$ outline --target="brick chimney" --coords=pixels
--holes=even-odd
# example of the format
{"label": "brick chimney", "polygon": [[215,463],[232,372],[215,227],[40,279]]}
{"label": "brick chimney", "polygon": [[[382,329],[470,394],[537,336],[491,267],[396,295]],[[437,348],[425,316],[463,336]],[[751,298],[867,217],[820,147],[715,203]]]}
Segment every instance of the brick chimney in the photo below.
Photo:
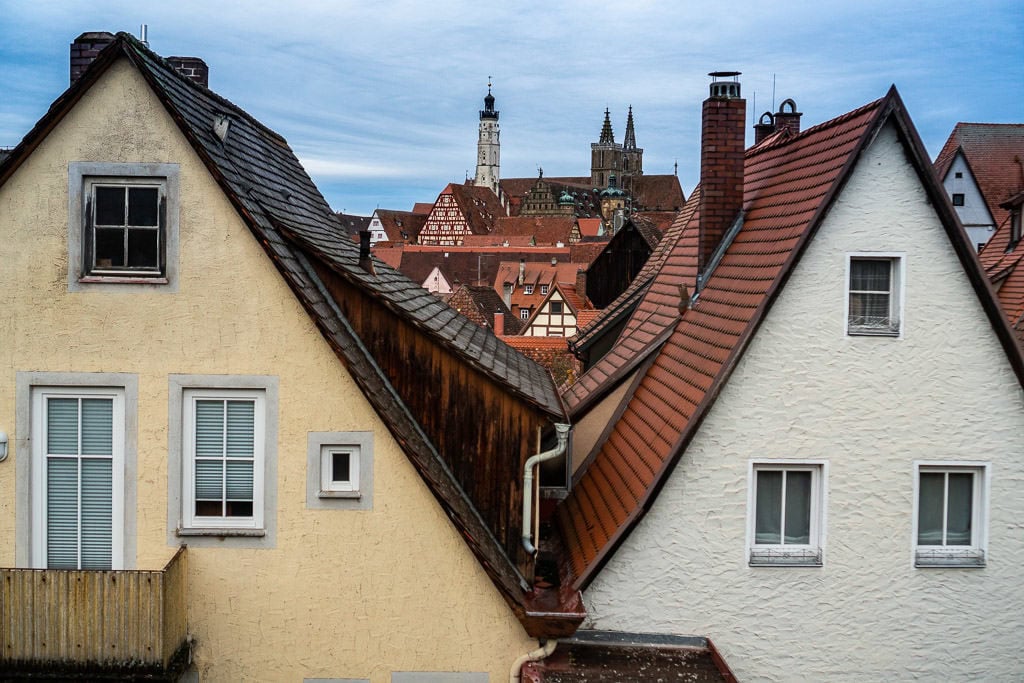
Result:
{"label": "brick chimney", "polygon": [[755,145],[760,143],[761,141],[775,132],[776,128],[773,115],[768,110],[761,115],[758,123],[754,125],[755,137]]}
{"label": "brick chimney", "polygon": [[75,83],[104,48],[115,40],[114,33],[102,32],[85,32],[78,36],[70,45],[70,58],[69,62],[70,84]]}
{"label": "brick chimney", "polygon": [[209,69],[206,63],[201,59],[197,57],[191,57],[173,56],[166,59],[176,71],[195,82],[208,88]]}
{"label": "brick chimney", "polygon": [[586,291],[587,283],[587,272],[584,268],[579,268],[576,273],[576,290],[578,295],[585,300],[587,295]]}
{"label": "brick chimney", "polygon": [[493,320],[493,331],[496,336],[504,336],[504,313],[499,311],[494,313]]}
{"label": "brick chimney", "polygon": [[774,116],[775,125],[777,130],[787,129],[790,133],[795,134],[800,133],[800,120],[802,113],[796,111],[796,105],[793,99],[786,99],[781,103],[778,111]]}
{"label": "brick chimney", "polygon": [[746,102],[740,96],[739,72],[711,72],[710,96],[704,101],[702,110],[701,181],[698,269],[701,274],[705,272],[719,243],[740,212],[743,203],[745,120]]}

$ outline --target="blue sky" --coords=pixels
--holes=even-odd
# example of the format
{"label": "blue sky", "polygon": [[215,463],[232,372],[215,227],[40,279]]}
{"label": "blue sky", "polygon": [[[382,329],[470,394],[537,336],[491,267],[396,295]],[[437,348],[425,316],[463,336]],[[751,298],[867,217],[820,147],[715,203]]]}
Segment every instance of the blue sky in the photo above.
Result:
{"label": "blue sky", "polygon": [[690,193],[698,177],[700,103],[706,96],[709,70],[739,70],[751,122],[774,102],[794,98],[806,128],[880,97],[895,83],[930,153],[934,156],[957,121],[1024,122],[1024,7],[1019,0],[984,2],[817,1],[692,3],[634,0],[619,3],[567,2],[306,2],[161,2],[99,0],[66,2],[0,0],[0,145],[14,146],[68,84],[68,45],[81,31],[137,31],[146,22],[151,47],[161,55],[199,55],[210,65],[210,86],[286,137],[334,209],[368,216],[376,206],[408,210],[415,201],[432,201],[445,184],[473,174],[478,114],[490,75],[501,116],[503,176],[572,175],[589,174],[589,144],[597,140],[606,106],[610,109],[617,142],[622,140],[627,107],[632,104],[646,173],[671,173],[677,161],[684,192]]}

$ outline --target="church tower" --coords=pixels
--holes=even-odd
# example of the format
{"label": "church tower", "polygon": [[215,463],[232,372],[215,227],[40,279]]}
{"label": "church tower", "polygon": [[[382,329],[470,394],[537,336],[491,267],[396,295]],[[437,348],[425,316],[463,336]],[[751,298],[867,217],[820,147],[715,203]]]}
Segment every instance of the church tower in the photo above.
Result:
{"label": "church tower", "polygon": [[610,118],[610,111],[606,108],[604,120],[598,143],[591,143],[592,153],[591,176],[591,183],[594,187],[601,188],[606,187],[612,174],[618,174],[620,170],[620,163],[622,159],[622,145],[615,143]]}
{"label": "church tower", "polygon": [[642,163],[643,149],[637,147],[635,135],[632,108],[630,105],[628,113],[625,136],[623,147],[622,174],[621,173],[622,186],[629,186],[626,181],[635,176],[643,175]]}
{"label": "church tower", "polygon": [[474,185],[482,187],[490,187],[495,194],[500,196],[499,190],[500,170],[500,134],[498,121],[499,112],[494,109],[495,99],[491,93],[491,83],[489,78],[488,87],[488,92],[484,99],[484,109],[479,112],[479,129],[477,163]]}

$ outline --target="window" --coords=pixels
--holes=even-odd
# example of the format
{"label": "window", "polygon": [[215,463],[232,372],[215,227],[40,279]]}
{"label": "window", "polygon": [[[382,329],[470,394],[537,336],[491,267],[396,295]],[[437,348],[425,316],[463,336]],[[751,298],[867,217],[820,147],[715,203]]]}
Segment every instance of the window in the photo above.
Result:
{"label": "window", "polygon": [[952,204],[955,206],[964,206],[965,202],[965,195],[962,193],[952,193]]}
{"label": "window", "polygon": [[69,166],[69,291],[83,291],[94,288],[154,286],[166,291],[174,291],[177,284],[178,224],[178,166],[174,164],[137,164],[72,162]]}
{"label": "window", "polygon": [[563,302],[559,301],[550,301],[550,313],[557,315],[563,313]]}
{"label": "window", "polygon": [[1022,234],[1022,207],[1017,207],[1011,210],[1010,217],[1011,226],[1010,227],[1010,232],[1009,249],[1013,249],[1020,241]]}
{"label": "window", "polygon": [[184,394],[183,445],[186,452],[184,526],[189,527],[262,527],[262,476],[263,428],[265,401],[262,391],[236,390],[187,389]]}
{"label": "window", "polygon": [[528,320],[530,316],[530,312],[528,308],[520,308],[520,318],[523,320]]}
{"label": "window", "polygon": [[309,432],[307,447],[307,509],[372,509],[373,461],[373,432]]}
{"label": "window", "polygon": [[548,291],[548,285],[541,285],[540,288],[540,294],[543,295],[547,295]]}
{"label": "window", "polygon": [[269,376],[169,375],[168,482],[168,538],[171,543],[181,542],[178,537],[189,536],[188,544],[220,546],[228,536],[233,547],[274,547],[276,531],[276,466],[278,379]]}
{"label": "window", "polygon": [[985,565],[987,488],[988,466],[971,463],[916,463],[916,485],[914,529],[915,565],[919,567],[981,567]]}
{"label": "window", "polygon": [[532,295],[534,291],[534,286],[530,284],[524,286],[524,294],[528,295]]}
{"label": "window", "polygon": [[63,387],[34,387],[32,391],[33,498],[34,544],[33,566],[60,569],[123,569],[123,546],[125,422],[124,390],[119,388]]}
{"label": "window", "polygon": [[849,257],[848,267],[847,334],[855,335],[899,336],[901,332],[901,315],[902,299],[900,269],[902,258],[889,256],[857,256]]}
{"label": "window", "polygon": [[749,563],[753,566],[781,565],[790,566],[822,566],[823,509],[823,464],[816,462],[753,462],[751,472],[749,518]]}

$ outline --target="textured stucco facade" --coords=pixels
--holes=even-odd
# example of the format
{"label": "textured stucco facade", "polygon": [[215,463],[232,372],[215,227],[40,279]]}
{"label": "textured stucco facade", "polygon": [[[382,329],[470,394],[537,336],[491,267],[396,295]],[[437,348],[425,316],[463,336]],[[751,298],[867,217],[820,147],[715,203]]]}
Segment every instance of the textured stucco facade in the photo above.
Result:
{"label": "textured stucco facade", "polygon": [[[204,539],[188,549],[188,616],[201,680],[295,681],[305,678],[352,678],[384,683],[394,671],[468,672],[502,680],[515,657],[535,647],[409,462],[142,77],[123,60],[113,65],[0,190],[0,360],[0,428],[11,433],[11,455],[0,467],[0,566],[16,566],[17,535],[29,527],[16,521],[17,471],[32,456],[27,433],[16,433],[16,373],[129,373],[137,378],[136,534],[127,567],[158,569],[176,551],[176,540],[168,534],[169,390],[172,375],[233,375],[274,378],[278,402],[275,483],[275,535],[260,548],[245,539]],[[70,162],[173,163],[180,167],[179,278],[176,291],[126,286],[115,290],[68,292],[68,183]],[[307,444],[313,432],[372,432],[374,478],[371,510],[307,508]]]}
{"label": "textured stucco facade", "polygon": [[[585,592],[591,628],[698,635],[710,637],[741,681],[1020,680],[1024,675],[1020,636],[1024,623],[1024,588],[1021,583],[1024,464],[1018,445],[1024,437],[1024,402],[1020,386],[890,124],[873,140],[652,508]],[[748,472],[753,459],[795,459],[825,462],[824,554],[822,567],[750,567],[747,562]],[[983,569],[913,567],[914,461],[949,460],[988,463],[991,476],[988,516],[988,562]],[[846,258],[855,251],[904,254],[904,315],[902,337],[852,337],[845,334]]]}

